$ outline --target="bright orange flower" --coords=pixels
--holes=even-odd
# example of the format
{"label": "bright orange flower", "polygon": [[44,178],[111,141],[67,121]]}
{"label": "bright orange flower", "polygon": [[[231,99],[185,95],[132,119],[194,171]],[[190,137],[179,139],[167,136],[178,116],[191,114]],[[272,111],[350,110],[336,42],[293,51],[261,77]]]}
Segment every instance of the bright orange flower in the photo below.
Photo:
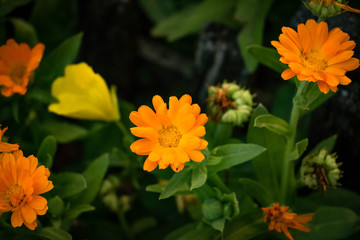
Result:
{"label": "bright orange flower", "polygon": [[143,168],[147,171],[153,171],[159,164],[159,169],[164,169],[170,166],[176,173],[184,168],[184,163],[192,160],[200,163],[205,157],[199,150],[205,149],[208,143],[199,137],[205,136],[205,128],[204,126],[208,119],[207,114],[200,114],[201,109],[198,104],[192,104],[192,98],[188,95],[184,95],[179,99],[176,97],[170,97],[169,104],[169,109],[167,109],[167,105],[159,95],[153,97],[152,101],[156,114],[152,109],[147,106],[142,106],[136,111],[131,112],[130,116],[130,120],[137,126],[130,129],[135,136],[143,138],[134,142],[130,147],[133,152],[140,155],[149,155],[145,161]]}
{"label": "bright orange flower", "polygon": [[19,227],[25,224],[25,226],[34,231],[37,225],[37,215],[44,215],[47,211],[48,208],[46,199],[39,195],[49,191],[54,187],[51,181],[47,180],[50,174],[49,170],[42,165],[37,168],[38,160],[35,156],[24,157],[22,151],[21,150],[11,153],[4,153],[0,154],[0,214],[11,211],[12,212],[11,223],[13,227]]}
{"label": "bright orange flower", "polygon": [[[2,131],[0,127],[0,154],[2,152],[11,152],[15,151],[19,149],[19,145],[17,144],[12,144],[4,142],[1,141],[2,139],[2,137],[7,129],[8,129],[6,126]],[[0,126],[1,128],[1,123]]]}
{"label": "bright orange flower", "polygon": [[352,57],[354,53],[352,50],[355,46],[355,42],[349,40],[349,35],[338,28],[335,28],[329,32],[327,22],[316,23],[312,18],[304,24],[299,24],[296,31],[288,27],[282,27],[282,33],[279,37],[279,41],[272,41],[271,43],[277,50],[281,56],[280,61],[288,65],[289,69],[286,70],[280,75],[285,81],[295,76],[301,81],[317,82],[320,91],[326,94],[330,90],[336,93],[338,84],[347,85],[352,81],[344,74],[348,71],[352,71],[359,67],[359,60]]}
{"label": "bright orange flower", "polygon": [[265,213],[264,220],[266,223],[268,219],[270,219],[269,230],[275,230],[279,232],[283,232],[289,239],[293,240],[293,238],[289,232],[287,228],[291,228],[306,232],[310,232],[309,228],[303,225],[312,220],[313,213],[305,214],[303,215],[299,215],[295,213],[288,213],[287,211],[290,207],[282,207],[278,204],[274,203],[272,207],[261,208]]}
{"label": "bright orange flower", "polygon": [[14,93],[18,93],[22,95],[26,93],[28,84],[33,72],[38,66],[42,58],[45,46],[41,43],[37,44],[32,50],[26,43],[17,44],[13,39],[8,39],[6,44],[0,47],[0,86],[4,86],[2,87],[1,94],[6,97],[12,96]]}

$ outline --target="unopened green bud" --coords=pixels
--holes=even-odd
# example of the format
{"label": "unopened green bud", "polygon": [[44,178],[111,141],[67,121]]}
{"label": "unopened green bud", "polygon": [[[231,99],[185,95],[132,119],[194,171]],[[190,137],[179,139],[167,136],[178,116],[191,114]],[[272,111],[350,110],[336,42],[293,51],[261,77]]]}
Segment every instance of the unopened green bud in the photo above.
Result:
{"label": "unopened green bud", "polygon": [[339,180],[341,176],[341,172],[337,167],[336,169],[330,170],[328,173],[328,178],[330,182],[330,184],[334,187],[336,187],[338,184],[338,180]]}
{"label": "unopened green bud", "polygon": [[112,193],[107,194],[104,196],[102,198],[103,203],[110,209],[115,212],[119,211],[118,210],[119,205],[118,204],[118,198],[115,192],[110,192]]}
{"label": "unopened green bud", "polygon": [[216,199],[206,199],[202,206],[202,213],[204,217],[207,221],[213,221],[223,216],[223,211],[221,202]]}
{"label": "unopened green bud", "polygon": [[309,0],[307,4],[306,2],[305,5],[314,15],[319,17],[328,18],[333,17],[340,14],[344,12],[345,11],[336,4],[344,2],[340,0],[335,1],[315,0]]}

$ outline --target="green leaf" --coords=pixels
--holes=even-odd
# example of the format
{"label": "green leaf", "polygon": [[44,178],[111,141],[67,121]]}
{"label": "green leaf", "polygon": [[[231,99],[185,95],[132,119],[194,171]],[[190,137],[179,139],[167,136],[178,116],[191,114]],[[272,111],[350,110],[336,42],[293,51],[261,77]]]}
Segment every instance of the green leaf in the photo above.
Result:
{"label": "green leaf", "polygon": [[62,173],[56,174],[52,174],[51,177],[52,180],[54,185],[54,189],[51,192],[56,195],[57,195],[61,198],[67,198],[75,195],[81,192],[85,189],[87,188],[87,184],[86,180],[81,174],[77,173],[68,172],[64,172]]}
{"label": "green leaf", "polygon": [[264,47],[260,45],[252,44],[254,45],[249,45],[247,48],[250,53],[257,61],[270,68],[279,73],[281,73],[289,67],[285,64],[279,61],[279,60],[281,56],[279,54],[276,50],[272,48]]}
{"label": "green leaf", "polygon": [[237,4],[235,14],[235,18],[242,23],[245,23],[245,25],[241,31],[238,36],[238,42],[245,64],[247,68],[250,72],[254,72],[257,67],[257,60],[252,56],[248,50],[248,46],[254,44],[260,44],[262,43],[264,27],[265,23],[265,19],[270,8],[272,4],[273,0],[254,0],[252,1],[237,1]]}
{"label": "green leaf", "polygon": [[143,217],[141,218],[136,220],[132,226],[131,228],[131,232],[135,235],[139,234],[139,233],[143,232],[148,229],[155,227],[157,224],[157,222],[155,218],[153,217]]}
{"label": "green leaf", "polygon": [[326,148],[327,149],[329,153],[331,153],[336,142],[337,136],[338,135],[334,135],[330,137],[325,139],[319,143],[311,150],[309,154],[310,154],[322,149],[322,148]]}
{"label": "green leaf", "polygon": [[281,174],[282,168],[282,164],[284,157],[285,153],[285,138],[279,135],[272,132],[266,128],[262,128],[254,127],[255,119],[259,116],[268,114],[268,112],[263,105],[259,104],[259,106],[254,110],[250,121],[249,126],[247,137],[247,141],[267,148],[267,151],[252,160],[253,167],[254,167],[257,178],[271,194],[275,199],[278,195],[279,189],[279,181],[278,176],[282,175]]}
{"label": "green leaf", "polygon": [[260,146],[253,144],[228,144],[226,145],[220,146],[216,148],[211,152],[210,159],[214,156],[218,158],[219,157],[223,158],[220,163],[212,166],[208,166],[208,170],[209,174],[215,173],[232,167],[250,160],[262,153],[267,149]]}
{"label": "green leaf", "polygon": [[50,169],[52,165],[54,156],[56,152],[57,146],[57,142],[54,136],[47,136],[43,141],[40,146],[36,155],[39,161],[46,167]]}
{"label": "green leaf", "polygon": [[82,213],[95,210],[95,207],[92,206],[88,204],[79,204],[70,208],[66,213],[64,217],[64,218],[69,219],[74,219],[81,215]]}
{"label": "green leaf", "polygon": [[52,218],[59,218],[62,214],[64,210],[64,203],[62,199],[58,196],[55,196],[55,197],[49,200],[48,203],[48,209],[50,214]]}
{"label": "green leaf", "polygon": [[160,193],[165,190],[166,185],[162,184],[151,184],[153,185],[149,185],[146,187],[146,191]]}
{"label": "green leaf", "polygon": [[255,237],[267,231],[268,231],[268,226],[264,222],[263,217],[263,213],[259,211],[255,212],[250,212],[239,216],[235,218],[229,223],[227,225],[224,231],[223,236],[224,240],[245,240],[256,239]]}
{"label": "green leaf", "polygon": [[296,143],[295,148],[287,157],[287,161],[298,160],[296,159],[300,158],[305,151],[308,145],[308,139],[306,138]]}
{"label": "green leaf", "polygon": [[189,223],[172,232],[166,236],[164,240],[177,240],[182,236],[195,229],[197,224],[193,223]]}
{"label": "green leaf", "polygon": [[226,218],[225,220],[225,218],[221,218],[221,219],[216,220],[211,223],[211,226],[215,229],[221,232],[223,232],[225,225]]}
{"label": "green leaf", "polygon": [[298,104],[303,107],[310,111],[314,110],[330,98],[336,94],[331,91],[327,94],[322,93],[319,89],[318,85],[315,83],[311,82],[307,84],[307,85],[303,92],[305,93],[305,94],[302,99],[299,99],[297,104]]}
{"label": "green leaf", "polygon": [[201,240],[205,240],[214,239],[214,236],[218,234],[218,232],[208,225],[201,224],[194,228],[194,229],[189,231],[177,239],[178,240],[187,240],[192,239]]}
{"label": "green leaf", "polygon": [[18,18],[11,18],[10,20],[11,22],[14,26],[15,38],[16,42],[20,43],[25,42],[23,43],[27,43],[31,46],[29,47],[33,47],[39,42],[38,39],[35,29],[31,24],[22,19]]}
{"label": "green leaf", "polygon": [[207,179],[207,173],[206,162],[205,160],[200,163],[195,162],[191,164],[192,168],[192,171],[191,186],[190,190],[201,187],[203,185],[204,185]]}
{"label": "green leaf", "polygon": [[169,181],[165,188],[161,193],[159,199],[165,199],[173,195],[177,192],[182,191],[186,191],[190,189],[190,188],[191,169],[188,168],[174,174],[172,178]]}
{"label": "green leaf", "polygon": [[262,128],[266,128],[271,131],[279,135],[289,136],[290,132],[289,124],[285,121],[281,119],[270,114],[263,114],[265,115],[261,115],[255,118],[254,126],[257,127]]}
{"label": "green leaf", "polygon": [[81,139],[87,136],[88,132],[86,129],[78,125],[73,124],[65,122],[57,122],[51,121],[53,122],[47,122],[41,125],[42,129],[54,136],[56,140],[60,143],[67,143],[71,142],[75,140]]}
{"label": "green leaf", "polygon": [[160,22],[153,28],[151,32],[153,36],[158,37],[166,37],[168,41],[173,41],[177,40],[186,36],[197,32],[202,29],[205,23],[209,22],[220,21],[229,21],[229,16],[231,16],[237,0],[224,0],[219,4],[218,0],[205,0],[197,4],[187,8]]}
{"label": "green leaf", "polygon": [[1,1],[0,2],[0,17],[2,17],[9,13],[16,8],[27,4],[33,1],[33,0],[5,0]]}
{"label": "green leaf", "polygon": [[108,154],[105,154],[94,160],[82,174],[86,180],[88,187],[72,202],[77,203],[91,203],[95,198],[98,193],[102,181],[107,171],[109,163],[109,159]]}
{"label": "green leaf", "polygon": [[79,51],[82,39],[82,32],[76,35],[65,40],[44,59],[35,74],[36,80],[33,82],[37,82],[43,84],[47,87],[50,87],[50,84],[58,77],[64,75],[64,70],[66,65],[73,63]]}
{"label": "green leaf", "polygon": [[43,227],[45,228],[40,228],[40,230],[33,232],[38,236],[46,239],[53,240],[71,240],[72,238],[72,236],[70,234],[63,230],[53,227]]}
{"label": "green leaf", "polygon": [[306,225],[312,230],[308,233],[304,233],[299,231],[292,233],[295,239],[321,240],[332,240],[343,239],[355,233],[356,225],[358,217],[354,212],[346,208],[334,207],[322,207],[317,210],[314,214],[313,219]]}
{"label": "green leaf", "polygon": [[247,178],[240,178],[239,180],[242,185],[244,186],[245,190],[250,196],[254,198],[259,202],[261,206],[265,207],[270,205],[271,203],[275,202],[273,198],[269,192],[262,184],[257,181]]}
{"label": "green leaf", "polygon": [[78,5],[77,1],[71,0],[36,0],[35,4],[31,12],[30,21],[34,26],[37,30],[40,41],[46,43],[46,48],[52,50],[57,46],[65,39],[71,36],[75,33],[77,27],[78,13]]}
{"label": "green leaf", "polygon": [[214,122],[210,120],[209,120],[207,124],[206,125],[206,133],[205,138],[208,142],[209,144],[207,148],[211,150],[217,146],[228,144],[231,138],[233,131],[233,125],[228,123]]}

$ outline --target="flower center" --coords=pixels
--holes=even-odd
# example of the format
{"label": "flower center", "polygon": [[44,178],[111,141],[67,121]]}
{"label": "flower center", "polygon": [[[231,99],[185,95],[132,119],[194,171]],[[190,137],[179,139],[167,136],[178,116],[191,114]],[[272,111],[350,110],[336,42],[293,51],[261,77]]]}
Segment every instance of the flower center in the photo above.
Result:
{"label": "flower center", "polygon": [[325,70],[327,67],[327,63],[323,60],[322,55],[317,52],[309,52],[302,56],[302,62],[305,66],[306,67],[310,69],[319,71],[320,70]]}
{"label": "flower center", "polygon": [[166,147],[177,147],[182,136],[181,132],[178,129],[178,128],[172,125],[171,126],[165,127],[158,131],[160,135],[160,136],[158,139],[159,142],[161,146]]}
{"label": "flower center", "polygon": [[9,203],[9,205],[15,208],[19,206],[21,204],[25,197],[24,188],[16,184],[11,186],[10,186],[4,194],[3,197],[5,201]]}
{"label": "flower center", "polygon": [[22,65],[20,65],[16,67],[11,71],[10,76],[13,82],[17,84],[18,85],[22,85],[23,83],[23,79],[26,73],[26,67]]}

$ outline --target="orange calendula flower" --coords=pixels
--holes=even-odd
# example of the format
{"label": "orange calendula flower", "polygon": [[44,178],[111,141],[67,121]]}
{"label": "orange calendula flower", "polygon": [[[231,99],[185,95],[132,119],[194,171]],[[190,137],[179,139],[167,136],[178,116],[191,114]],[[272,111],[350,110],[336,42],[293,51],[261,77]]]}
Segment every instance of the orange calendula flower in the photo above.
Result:
{"label": "orange calendula flower", "polygon": [[[19,149],[19,145],[17,144],[12,144],[4,142],[2,142],[2,137],[7,129],[8,129],[6,126],[2,131],[0,127],[0,153],[5,152],[11,152],[15,151]],[[0,126],[1,128],[1,123]]]}
{"label": "orange calendula flower", "polygon": [[12,212],[11,223],[13,227],[19,227],[24,225],[33,231],[37,225],[37,215],[44,215],[47,211],[48,208],[46,199],[39,195],[49,191],[54,187],[51,181],[47,180],[50,174],[49,170],[42,165],[38,167],[38,160],[35,156],[24,157],[22,151],[21,150],[11,153],[4,153],[0,154],[0,214],[11,211]]}
{"label": "orange calendula flower", "polygon": [[200,163],[205,157],[199,150],[205,149],[208,143],[204,140],[200,138],[205,135],[205,128],[204,126],[208,119],[207,114],[200,114],[200,108],[198,104],[192,104],[192,98],[188,95],[184,95],[179,99],[176,97],[170,97],[169,104],[169,109],[167,109],[167,105],[160,96],[156,95],[152,100],[155,112],[147,106],[142,106],[136,111],[131,112],[130,116],[130,120],[137,126],[130,129],[135,136],[143,138],[134,142],[130,147],[133,152],[140,155],[149,155],[145,161],[143,168],[147,171],[153,171],[158,165],[160,169],[164,169],[170,166],[176,173],[184,168],[184,163],[192,160]]}
{"label": "orange calendula flower", "polygon": [[272,41],[271,43],[277,50],[281,56],[280,61],[288,65],[289,69],[286,70],[280,75],[285,81],[295,76],[301,81],[317,82],[320,91],[326,94],[330,90],[336,93],[338,84],[347,85],[352,81],[346,76],[346,72],[354,70],[359,67],[359,59],[353,58],[354,52],[355,42],[349,40],[349,35],[338,28],[335,28],[329,32],[327,22],[316,23],[312,18],[304,24],[299,24],[296,31],[288,27],[282,27],[282,33],[279,37],[279,41]]}
{"label": "orange calendula flower", "polygon": [[269,230],[275,230],[279,232],[283,232],[289,239],[293,240],[293,238],[289,232],[287,228],[291,228],[306,232],[310,232],[309,228],[303,225],[312,220],[313,213],[306,214],[302,215],[299,215],[295,213],[288,213],[287,211],[290,207],[282,207],[278,204],[274,203],[272,207],[261,208],[265,212],[264,221],[267,222],[268,218],[270,221]]}
{"label": "orange calendula flower", "polygon": [[33,72],[38,66],[42,58],[44,50],[44,45],[40,43],[36,45],[32,50],[28,45],[24,43],[17,44],[13,39],[8,39],[6,44],[0,47],[0,86],[3,86],[1,93],[4,97],[9,97],[16,93],[23,95],[26,93],[28,84],[30,79]]}

